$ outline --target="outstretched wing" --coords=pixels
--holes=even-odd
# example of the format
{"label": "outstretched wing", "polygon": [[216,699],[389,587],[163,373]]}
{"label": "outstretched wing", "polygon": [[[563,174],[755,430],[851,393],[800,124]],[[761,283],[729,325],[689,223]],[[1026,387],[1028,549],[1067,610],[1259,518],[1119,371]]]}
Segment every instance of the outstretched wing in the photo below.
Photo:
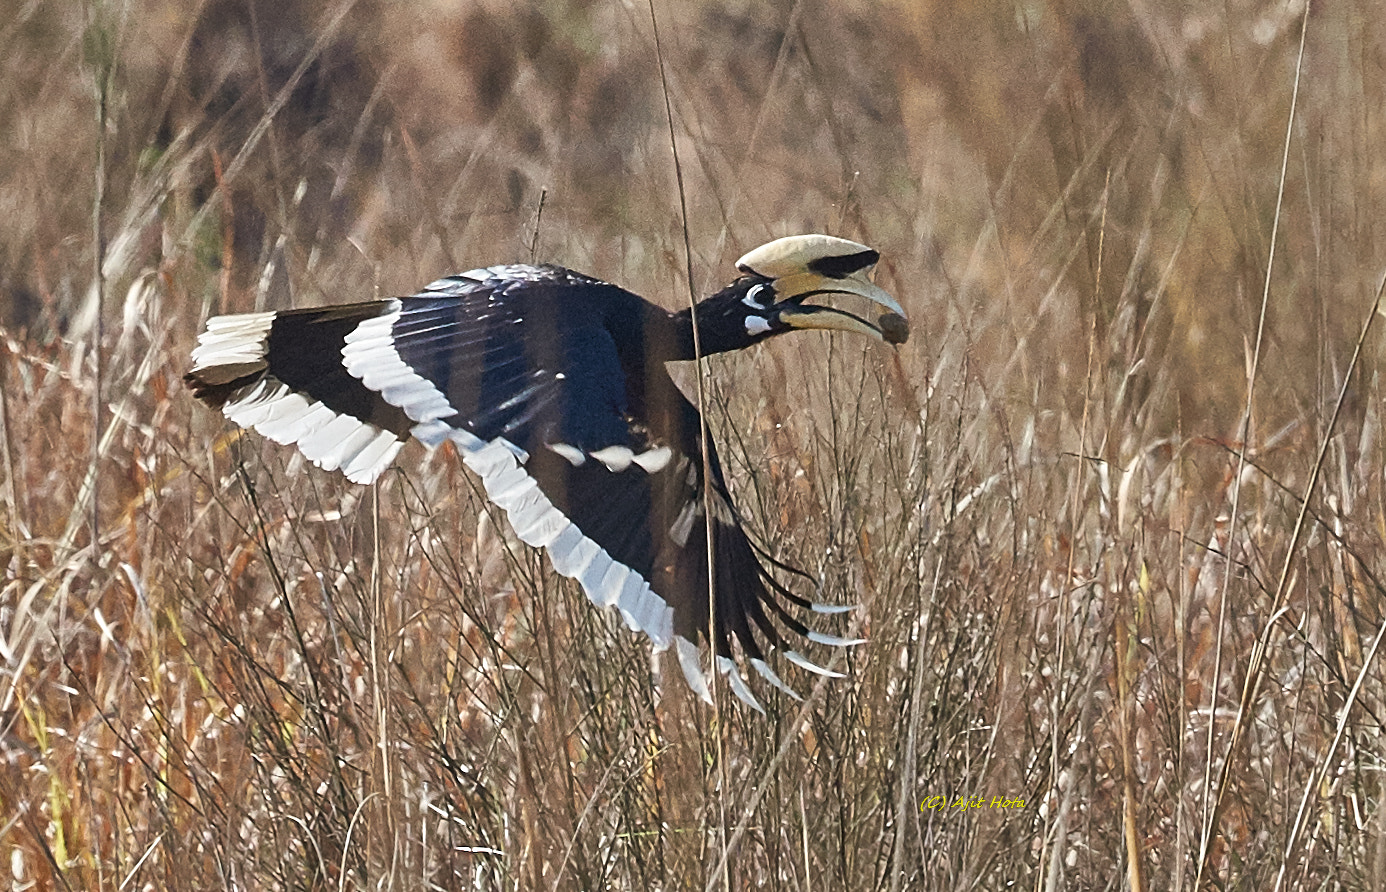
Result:
{"label": "outstretched wing", "polygon": [[[379,477],[411,434],[432,447],[451,439],[523,542],[546,549],[556,572],[578,580],[594,604],[617,607],[630,628],[647,633],[658,651],[673,646],[692,689],[709,698],[696,643],[709,632],[707,539],[698,415],[659,364],[633,383],[613,333],[613,318],[628,325],[660,311],[629,292],[557,267],[503,266],[438,280],[416,296],[335,307],[213,318],[201,338],[188,379],[197,395],[237,422],[281,443],[297,445],[313,462],[366,484]],[[807,630],[775,597],[826,613],[839,610],[805,602],[774,581],[742,529],[709,442],[716,583],[714,661],[740,698],[760,709],[735,666],[736,651],[773,684],[792,694],[766,662],[765,646],[784,649],[787,659],[813,671],[824,671],[785,646],[781,627],[827,645],[851,642]]]}
{"label": "outstretched wing", "polygon": [[[810,630],[781,603],[781,599],[813,613],[837,614],[853,609],[811,602],[795,594],[776,580],[767,563],[791,574],[804,574],[768,558],[751,543],[735,510],[710,437],[705,468],[700,440],[700,414],[666,377],[658,388],[655,403],[668,410],[651,415],[651,424],[676,446],[675,459],[663,472],[650,476],[653,495],[651,526],[664,534],[658,543],[651,573],[653,587],[675,603],[675,643],[680,664],[691,687],[706,699],[710,696],[700,671],[696,642],[713,634],[715,667],[723,674],[734,693],[754,708],[761,709],[736,668],[740,657],[773,685],[798,700],[798,695],[779,678],[767,661],[769,649],[781,649],[786,659],[811,672],[838,677],[790,648],[783,629],[819,644],[842,646],[862,643]],[[716,607],[710,624],[709,611],[715,602],[708,595],[708,538],[711,534]],[[705,497],[704,474],[711,472]],[[704,506],[712,505],[710,522]]]}
{"label": "outstretched wing", "polygon": [[598,453],[605,447],[644,445],[628,424],[624,375],[602,309],[610,301],[644,302],[614,286],[558,268],[517,265],[481,269],[436,281],[416,296],[329,307],[210,318],[193,354],[194,367],[186,377],[196,395],[237,422],[279,442],[296,445],[320,467],[342,470],[353,482],[373,483],[411,434],[432,446],[462,430],[487,443],[502,438],[522,456],[546,445]]}

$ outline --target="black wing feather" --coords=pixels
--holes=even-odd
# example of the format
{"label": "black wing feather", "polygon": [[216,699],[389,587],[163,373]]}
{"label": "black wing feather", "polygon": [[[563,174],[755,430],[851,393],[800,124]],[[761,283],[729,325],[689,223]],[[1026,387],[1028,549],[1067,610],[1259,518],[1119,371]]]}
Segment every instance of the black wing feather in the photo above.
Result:
{"label": "black wing feather", "polygon": [[621,289],[575,274],[542,267],[503,267],[440,280],[418,296],[402,299],[399,319],[393,325],[394,346],[402,361],[440,390],[457,413],[443,421],[487,441],[502,436],[530,454],[551,443],[570,444],[587,452],[630,443],[624,382],[615,344],[600,315],[578,311],[575,291],[599,298]]}

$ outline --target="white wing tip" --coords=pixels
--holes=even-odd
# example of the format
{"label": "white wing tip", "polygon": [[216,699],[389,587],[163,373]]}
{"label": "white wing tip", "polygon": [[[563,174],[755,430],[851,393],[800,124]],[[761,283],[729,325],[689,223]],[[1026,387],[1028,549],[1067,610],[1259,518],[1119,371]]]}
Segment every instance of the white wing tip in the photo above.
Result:
{"label": "white wing tip", "polygon": [[866,639],[860,638],[845,638],[814,631],[810,631],[806,637],[812,642],[830,646],[844,647],[849,646],[853,646],[866,643]]}
{"label": "white wing tip", "polygon": [[809,608],[817,613],[827,615],[834,615],[853,612],[860,609],[861,605],[857,604],[843,605],[837,605],[817,603],[812,603]]}
{"label": "white wing tip", "polygon": [[702,669],[699,651],[697,645],[681,635],[675,635],[675,648],[678,660],[686,681],[693,692],[701,699],[709,705],[714,705],[706,676]]}
{"label": "white wing tip", "polygon": [[719,670],[726,678],[733,693],[741,700],[763,716],[765,712],[763,708],[753,695],[743,679],[734,661],[726,657],[719,656],[715,659]]}
{"label": "white wing tip", "polygon": [[782,680],[764,660],[752,657],[749,661],[754,669],[772,685],[796,701],[802,702],[802,697]]}
{"label": "white wing tip", "polygon": [[801,655],[794,651],[785,651],[785,658],[791,662],[812,673],[831,678],[845,678],[845,675],[825,668],[810,661]]}

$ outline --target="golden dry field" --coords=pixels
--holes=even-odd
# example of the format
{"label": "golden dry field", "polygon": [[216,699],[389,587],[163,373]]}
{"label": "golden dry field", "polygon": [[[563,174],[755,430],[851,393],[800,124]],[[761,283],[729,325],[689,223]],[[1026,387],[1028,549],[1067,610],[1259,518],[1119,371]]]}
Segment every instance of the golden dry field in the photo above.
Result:
{"label": "golden dry field", "polygon": [[[1386,263],[1386,20],[1376,2],[980,0],[550,0],[5,0],[0,40],[0,872],[11,890],[836,889],[1385,889],[1386,537],[1385,320],[1374,320]],[[706,361],[706,411],[739,505],[768,551],[817,579],[823,600],[864,605],[850,623],[869,642],[841,654],[835,681],[776,664],[807,702],[765,690],[765,719],[719,689],[715,710],[691,697],[673,665],[511,535],[455,452],[410,445],[376,487],[357,487],[195,403],[180,378],[207,316],[405,295],[444,273],[532,258],[566,264],[676,308],[732,279],[738,255],[777,236],[818,230],[879,248],[877,278],[909,311],[912,338],[900,347],[814,331]]]}

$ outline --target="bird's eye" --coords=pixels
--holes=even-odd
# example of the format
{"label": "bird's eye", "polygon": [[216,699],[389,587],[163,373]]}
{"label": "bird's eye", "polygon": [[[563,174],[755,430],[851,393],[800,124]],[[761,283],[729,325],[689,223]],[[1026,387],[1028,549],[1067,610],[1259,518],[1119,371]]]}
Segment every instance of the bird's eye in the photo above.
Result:
{"label": "bird's eye", "polygon": [[744,304],[755,309],[765,308],[773,298],[773,290],[763,283],[758,283],[750,288],[742,299]]}

